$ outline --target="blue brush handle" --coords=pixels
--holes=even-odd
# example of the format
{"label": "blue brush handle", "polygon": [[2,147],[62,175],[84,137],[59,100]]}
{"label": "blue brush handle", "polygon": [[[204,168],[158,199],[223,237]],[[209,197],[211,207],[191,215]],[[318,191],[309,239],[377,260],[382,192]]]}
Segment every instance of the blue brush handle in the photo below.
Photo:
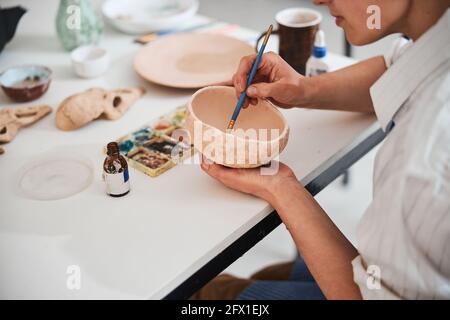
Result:
{"label": "blue brush handle", "polygon": [[256,73],[263,53],[265,49],[265,44],[263,44],[260,49],[256,58],[252,66],[251,71],[248,77],[245,90],[242,92],[240,96],[234,111],[231,118],[235,122],[237,118],[244,103],[247,96],[246,91],[251,84]]}

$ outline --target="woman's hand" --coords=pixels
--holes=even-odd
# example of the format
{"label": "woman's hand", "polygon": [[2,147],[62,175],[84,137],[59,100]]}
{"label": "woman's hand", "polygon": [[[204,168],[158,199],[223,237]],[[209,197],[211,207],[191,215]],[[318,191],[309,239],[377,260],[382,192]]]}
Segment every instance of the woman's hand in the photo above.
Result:
{"label": "woman's hand", "polygon": [[[302,83],[305,78],[298,73],[286,62],[278,55],[272,52],[263,54],[256,74],[252,84],[247,90],[247,96],[249,97],[243,107],[247,107],[249,103],[255,105],[258,98],[266,98],[270,100],[280,107],[289,108],[301,105],[302,101]],[[247,79],[257,55],[258,54],[252,54],[241,59],[237,72],[233,76],[232,81],[235,88],[237,97],[245,90]]]}
{"label": "woman's hand", "polygon": [[207,159],[202,156],[201,163],[201,167],[207,174],[216,179],[228,187],[245,193],[254,195],[269,202],[273,206],[280,201],[279,196],[276,192],[282,186],[293,184],[299,184],[298,180],[293,172],[289,167],[282,163],[278,163],[278,169],[274,175],[265,175],[261,174],[261,168],[247,169],[235,169],[216,164]]}

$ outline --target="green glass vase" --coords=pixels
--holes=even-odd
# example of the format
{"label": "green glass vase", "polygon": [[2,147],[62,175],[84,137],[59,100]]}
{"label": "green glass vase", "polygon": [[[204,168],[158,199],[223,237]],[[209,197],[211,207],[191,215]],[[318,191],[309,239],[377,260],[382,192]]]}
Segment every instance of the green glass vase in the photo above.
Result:
{"label": "green glass vase", "polygon": [[60,0],[60,2],[56,18],[56,29],[58,38],[64,49],[70,51],[82,45],[97,44],[101,36],[103,29],[103,24],[100,17],[98,17],[94,9],[90,0]]}

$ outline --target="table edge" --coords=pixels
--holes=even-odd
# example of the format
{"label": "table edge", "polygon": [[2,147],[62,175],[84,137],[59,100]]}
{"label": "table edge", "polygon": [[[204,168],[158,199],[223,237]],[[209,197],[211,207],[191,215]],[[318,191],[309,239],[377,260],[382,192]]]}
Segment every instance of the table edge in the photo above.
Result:
{"label": "table edge", "polygon": [[[282,223],[276,211],[274,209],[259,222],[216,256],[161,299],[168,300],[176,300],[187,299],[193,294],[249,250]],[[329,184],[355,163],[377,145],[384,139],[385,133],[380,127],[378,123],[374,123],[359,137],[346,147],[341,150],[300,181],[310,193],[315,196]]]}

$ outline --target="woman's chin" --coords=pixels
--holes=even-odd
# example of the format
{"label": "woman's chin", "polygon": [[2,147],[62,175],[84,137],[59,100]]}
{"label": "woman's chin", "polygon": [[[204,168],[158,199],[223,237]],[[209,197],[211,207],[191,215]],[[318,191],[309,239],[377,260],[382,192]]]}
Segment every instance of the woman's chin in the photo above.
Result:
{"label": "woman's chin", "polygon": [[382,38],[382,36],[372,31],[372,30],[367,32],[363,32],[352,30],[348,30],[344,27],[344,31],[348,42],[353,45],[356,46],[361,46],[369,44],[374,42]]}

